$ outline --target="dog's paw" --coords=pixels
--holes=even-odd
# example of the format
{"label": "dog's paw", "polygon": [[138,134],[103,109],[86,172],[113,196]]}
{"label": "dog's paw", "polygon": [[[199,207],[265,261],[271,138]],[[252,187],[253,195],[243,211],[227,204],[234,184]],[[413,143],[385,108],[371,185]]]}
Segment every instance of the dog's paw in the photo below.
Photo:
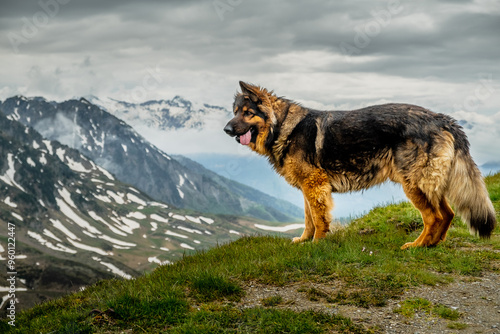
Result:
{"label": "dog's paw", "polygon": [[405,243],[402,247],[401,245],[401,250],[404,250],[409,248],[416,247],[415,242],[407,242],[409,243]]}
{"label": "dog's paw", "polygon": [[292,243],[298,243],[302,242],[301,238],[299,237],[295,237],[292,239]]}

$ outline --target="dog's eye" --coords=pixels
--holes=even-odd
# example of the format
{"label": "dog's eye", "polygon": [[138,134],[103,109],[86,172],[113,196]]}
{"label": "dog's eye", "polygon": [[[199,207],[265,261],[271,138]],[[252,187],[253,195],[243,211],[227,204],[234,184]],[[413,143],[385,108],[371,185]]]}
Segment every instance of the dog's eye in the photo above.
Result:
{"label": "dog's eye", "polygon": [[246,111],[245,109],[245,114],[248,115],[252,116],[252,117],[256,116],[256,113],[252,110],[254,109],[247,109]]}

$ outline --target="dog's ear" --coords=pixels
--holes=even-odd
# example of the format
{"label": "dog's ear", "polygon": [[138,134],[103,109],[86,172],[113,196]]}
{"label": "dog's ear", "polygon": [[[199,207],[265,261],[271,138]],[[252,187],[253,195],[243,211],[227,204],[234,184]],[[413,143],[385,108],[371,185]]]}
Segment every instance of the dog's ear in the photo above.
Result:
{"label": "dog's ear", "polygon": [[257,102],[262,99],[261,98],[261,93],[262,95],[261,89],[257,86],[253,86],[255,85],[248,84],[242,81],[239,81],[240,86],[243,94],[248,95],[253,102]]}

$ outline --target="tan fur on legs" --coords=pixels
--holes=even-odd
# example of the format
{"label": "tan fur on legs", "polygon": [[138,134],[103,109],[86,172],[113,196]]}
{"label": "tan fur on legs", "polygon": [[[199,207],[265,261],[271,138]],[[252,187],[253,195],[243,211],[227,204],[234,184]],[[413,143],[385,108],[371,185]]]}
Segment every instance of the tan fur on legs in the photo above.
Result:
{"label": "tan fur on legs", "polygon": [[405,192],[407,196],[416,208],[420,211],[424,224],[424,228],[420,236],[415,241],[404,244],[400,249],[405,249],[411,247],[434,246],[438,244],[441,240],[441,234],[443,227],[443,217],[439,209],[433,208],[431,204],[423,192],[416,188],[411,188],[408,186],[403,186]]}
{"label": "tan fur on legs", "polygon": [[333,201],[331,195],[331,186],[329,182],[327,174],[322,169],[315,169],[302,184],[302,190],[304,195],[308,202],[311,213],[312,220],[315,228],[314,235],[314,241],[318,241],[319,239],[324,238],[329,230],[329,225],[331,220],[331,216],[330,212],[333,207]]}
{"label": "tan fur on legs", "polygon": [[292,242],[296,243],[305,241],[310,239],[314,236],[315,230],[315,228],[311,214],[311,212],[308,201],[307,200],[304,195],[304,199],[305,221],[305,228],[303,233],[301,237],[297,237],[293,238]]}

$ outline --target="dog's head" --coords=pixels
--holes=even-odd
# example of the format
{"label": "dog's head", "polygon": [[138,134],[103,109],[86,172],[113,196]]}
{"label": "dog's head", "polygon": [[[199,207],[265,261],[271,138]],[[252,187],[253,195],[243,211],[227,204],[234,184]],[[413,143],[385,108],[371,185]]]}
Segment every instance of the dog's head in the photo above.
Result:
{"label": "dog's head", "polygon": [[223,130],[230,136],[236,137],[236,141],[243,145],[248,145],[251,149],[263,154],[265,142],[269,134],[271,125],[275,123],[275,119],[271,104],[271,99],[276,97],[265,89],[245,83],[240,81],[240,85],[242,92],[237,94],[233,106],[234,117],[227,124]]}

